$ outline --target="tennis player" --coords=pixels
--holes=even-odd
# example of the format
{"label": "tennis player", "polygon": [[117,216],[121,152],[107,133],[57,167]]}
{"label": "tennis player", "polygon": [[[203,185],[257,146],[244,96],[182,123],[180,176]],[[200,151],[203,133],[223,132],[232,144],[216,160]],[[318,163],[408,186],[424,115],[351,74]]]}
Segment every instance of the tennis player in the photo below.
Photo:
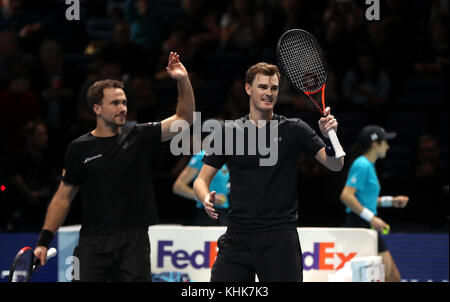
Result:
{"label": "tennis player", "polygon": [[395,282],[401,281],[401,277],[398,269],[381,235],[382,231],[389,231],[389,225],[377,216],[377,207],[389,207],[404,208],[407,204],[409,200],[408,196],[401,195],[397,196],[379,196],[380,190],[380,186],[375,167],[376,160],[385,158],[389,147],[388,140],[394,139],[397,133],[391,132],[386,132],[382,127],[375,125],[370,125],[363,128],[357,137],[357,140],[354,151],[356,158],[351,165],[348,175],[346,183],[342,191],[340,198],[346,207],[346,218],[344,226],[349,227],[360,227],[373,228],[379,232],[378,241],[378,253],[382,258],[382,262],[385,267],[385,280]]}
{"label": "tennis player", "polygon": [[[210,191],[211,181],[223,164],[227,163],[230,173],[230,207],[228,213],[229,223],[226,232],[218,240],[219,251],[211,272],[211,281],[255,281],[255,275],[261,281],[302,281],[302,254],[297,229],[297,169],[300,152],[304,150],[316,158],[321,164],[334,171],[339,171],[343,168],[344,158],[336,159],[333,150],[326,134],[331,128],[337,129],[338,123],[327,108],[324,117],[319,120],[319,126],[326,143],[317,135],[313,129],[299,118],[288,118],[273,113],[278,97],[280,74],[277,66],[265,63],[259,63],[247,69],[245,81],[245,90],[249,97],[250,113],[232,123],[225,123],[222,133],[226,133],[227,127],[233,127],[238,131],[244,131],[244,155],[232,155],[206,154],[203,159],[204,164],[194,184],[194,190],[198,200],[202,201],[206,211],[211,218],[219,219],[214,206],[216,202],[215,193]],[[268,136],[272,126],[277,128],[278,155],[277,162],[273,165],[266,166],[260,165],[260,159],[266,156],[258,152],[253,156],[249,151],[258,139],[249,137],[249,128],[240,129],[247,120],[252,127],[260,127],[257,131],[265,131]],[[232,143],[234,147],[238,147],[239,141],[235,139]]]}
{"label": "tennis player", "polygon": [[76,194],[80,192],[82,200],[83,214],[79,241],[73,256],[78,257],[80,281],[151,281],[150,258],[150,246],[148,234],[148,226],[157,223],[157,216],[154,192],[152,183],[151,160],[161,142],[168,140],[177,133],[170,131],[170,125],[177,120],[192,122],[195,105],[194,95],[187,71],[179,59],[179,54],[170,52],[167,69],[168,75],[176,80],[179,98],[175,114],[160,122],[138,124],[126,121],[127,113],[127,99],[121,82],[113,80],[105,80],[94,83],[89,89],[87,95],[88,105],[96,115],[97,123],[95,129],[71,142],[66,152],[61,183],[49,205],[41,234],[34,252],[44,265],[48,246],[67,214],[71,203]]}

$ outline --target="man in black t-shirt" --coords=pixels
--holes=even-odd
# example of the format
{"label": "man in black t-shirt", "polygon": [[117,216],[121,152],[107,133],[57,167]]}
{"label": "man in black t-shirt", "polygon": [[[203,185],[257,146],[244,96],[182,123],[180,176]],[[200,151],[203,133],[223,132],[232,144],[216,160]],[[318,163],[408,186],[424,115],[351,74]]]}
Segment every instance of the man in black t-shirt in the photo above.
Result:
{"label": "man in black t-shirt", "polygon": [[208,215],[213,218],[218,218],[214,208],[215,192],[208,189],[211,180],[223,164],[227,163],[230,173],[230,205],[228,213],[229,221],[227,231],[218,240],[219,251],[211,272],[211,281],[254,281],[256,274],[260,281],[302,281],[302,255],[297,230],[297,165],[299,155],[302,149],[315,157],[321,164],[334,171],[340,171],[344,163],[343,157],[337,160],[326,133],[332,128],[337,130],[337,122],[330,113],[330,109],[326,108],[324,115],[319,121],[319,127],[325,139],[321,139],[310,126],[298,118],[288,118],[272,113],[277,100],[280,76],[277,66],[264,63],[259,63],[247,69],[245,89],[249,96],[250,113],[242,118],[225,124],[210,140],[214,143],[213,152],[207,152],[203,159],[203,166],[194,184],[194,190],[198,200],[202,201]]}
{"label": "man in black t-shirt", "polygon": [[123,83],[115,80],[98,81],[89,88],[87,96],[88,105],[96,115],[97,124],[95,129],[71,142],[66,152],[61,182],[48,208],[43,228],[35,252],[43,265],[48,246],[69,211],[70,203],[79,191],[82,197],[83,215],[79,241],[73,255],[79,259],[79,271],[80,281],[151,281],[150,260],[150,246],[147,227],[157,223],[157,216],[154,192],[151,180],[151,159],[160,143],[168,140],[177,133],[170,130],[170,126],[177,121],[184,120],[192,124],[195,103],[193,91],[186,69],[179,60],[179,55],[171,52],[168,61],[167,72],[177,83],[179,98],[175,115],[160,122],[141,124],[126,122],[127,100],[123,88]]}

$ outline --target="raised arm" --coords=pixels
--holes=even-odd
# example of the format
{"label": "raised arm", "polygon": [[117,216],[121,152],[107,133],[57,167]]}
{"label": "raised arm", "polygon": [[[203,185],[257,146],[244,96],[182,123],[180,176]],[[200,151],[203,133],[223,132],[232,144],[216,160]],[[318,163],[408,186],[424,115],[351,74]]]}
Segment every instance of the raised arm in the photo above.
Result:
{"label": "raised arm", "polygon": [[193,91],[187,71],[179,59],[179,55],[174,52],[170,52],[168,63],[166,68],[168,75],[177,81],[178,101],[175,114],[161,122],[162,133],[161,136],[161,141],[166,141],[170,139],[179,132],[171,132],[170,130],[172,123],[182,120],[187,122],[190,126],[193,122],[193,118],[195,109],[195,100]]}
{"label": "raised arm", "polygon": [[[324,116],[319,121],[319,127],[324,138],[325,138],[325,142],[327,146],[321,149],[316,153],[315,158],[322,164],[329,169],[333,171],[341,171],[344,165],[344,157],[337,158],[333,155],[334,151],[328,137],[328,131],[333,128],[337,133],[337,128],[338,124],[336,120],[333,115],[330,115],[330,109],[331,108],[327,107],[324,112]],[[331,153],[326,151],[327,147]]]}

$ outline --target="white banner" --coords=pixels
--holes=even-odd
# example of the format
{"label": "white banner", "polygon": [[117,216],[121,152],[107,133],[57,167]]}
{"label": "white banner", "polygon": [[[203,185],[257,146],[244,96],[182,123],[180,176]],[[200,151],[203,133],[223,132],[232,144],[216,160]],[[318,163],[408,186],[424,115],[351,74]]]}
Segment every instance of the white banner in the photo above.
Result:
{"label": "white banner", "polygon": [[[186,274],[193,281],[209,281],[211,268],[217,256],[217,240],[225,231],[226,227],[205,227],[170,225],[157,225],[149,228],[149,236],[151,244],[151,265],[152,273],[175,272]],[[377,256],[377,236],[376,231],[362,228],[298,228],[303,255],[304,275],[304,282],[328,282],[328,275],[343,267],[345,263],[357,257]],[[61,228],[58,235],[59,245],[63,245],[65,251],[59,253],[58,263],[59,281],[66,281],[64,277],[71,262],[66,260],[71,254],[76,243],[74,239],[78,232],[78,228]],[[70,237],[70,242],[65,241]]]}

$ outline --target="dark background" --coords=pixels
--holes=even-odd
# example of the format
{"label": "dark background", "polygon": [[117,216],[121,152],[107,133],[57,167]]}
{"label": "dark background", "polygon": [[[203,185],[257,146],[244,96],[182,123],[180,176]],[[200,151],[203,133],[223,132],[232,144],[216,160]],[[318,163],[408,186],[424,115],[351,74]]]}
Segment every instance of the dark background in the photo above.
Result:
{"label": "dark background", "polygon": [[[190,73],[197,104],[203,120],[214,117],[234,119],[248,113],[248,98],[243,90],[244,72],[254,63],[264,61],[276,64],[275,50],[277,40],[284,31],[291,28],[306,29],[316,36],[325,51],[328,62],[329,76],[326,95],[327,101],[339,123],[338,135],[349,156],[357,133],[364,125],[376,123],[398,133],[385,159],[376,162],[383,195],[408,195],[411,200],[405,209],[380,209],[379,215],[390,225],[393,232],[448,232],[448,1],[415,0],[380,0],[380,20],[368,21],[364,14],[368,7],[363,0],[317,1],[291,0],[229,0],[217,1],[195,0],[152,0],[80,1],[80,20],[67,21],[65,0],[32,1],[28,0],[0,0],[0,186],[0,231],[38,231],[42,225],[46,207],[57,185],[56,176],[60,173],[66,148],[69,142],[95,127],[95,118],[88,112],[85,100],[87,88],[96,80],[114,78],[124,80],[129,101],[129,119],[141,122],[162,120],[176,112],[176,83],[167,77],[164,69],[169,51],[177,51]],[[299,154],[299,226],[340,226],[344,218],[344,207],[339,200],[351,159],[347,157],[345,169],[341,174],[328,171],[306,154]],[[166,144],[155,160],[154,183],[161,222],[192,225],[195,217],[195,203],[174,195],[171,190],[173,182],[189,160],[188,156],[174,157]],[[319,115],[283,80],[275,112],[290,117],[301,117],[318,131],[317,122]],[[76,197],[64,225],[77,224],[81,222],[81,205]],[[36,120],[44,123],[48,139],[37,148],[34,138]],[[17,185],[18,176],[28,185],[28,191]]]}

